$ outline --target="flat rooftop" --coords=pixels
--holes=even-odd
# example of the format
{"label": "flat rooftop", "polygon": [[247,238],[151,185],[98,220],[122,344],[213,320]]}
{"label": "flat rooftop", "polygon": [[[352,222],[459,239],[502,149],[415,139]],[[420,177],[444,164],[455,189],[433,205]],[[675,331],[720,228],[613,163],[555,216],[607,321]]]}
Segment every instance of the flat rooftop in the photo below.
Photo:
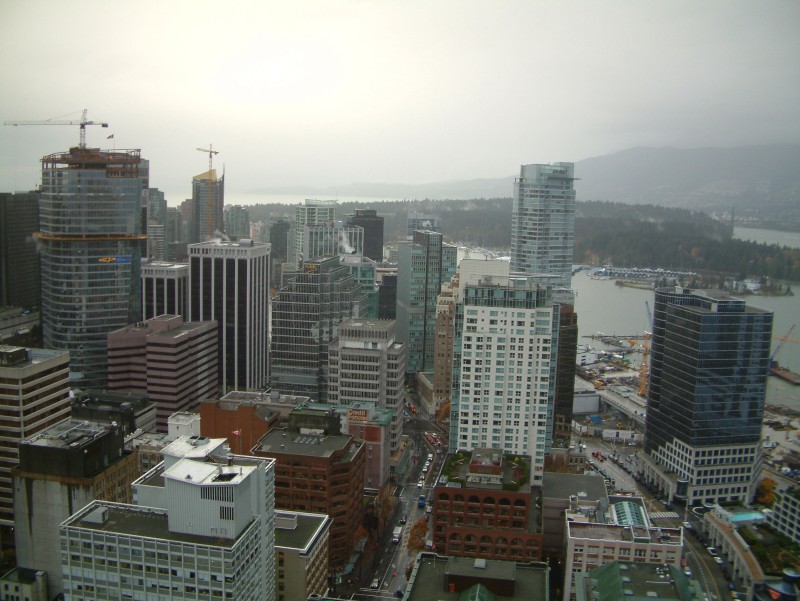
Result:
{"label": "flat rooftop", "polygon": [[635,541],[672,545],[679,547],[683,544],[681,528],[665,528],[595,523],[573,522],[567,522],[567,531],[568,537],[573,538],[597,540],[631,542]]}
{"label": "flat rooftop", "polygon": [[[272,429],[260,439],[254,450],[254,453],[301,455],[316,457],[330,457],[336,452],[343,451],[353,438],[349,435],[323,435],[301,434],[297,432],[290,432],[284,429]],[[355,453],[356,447],[351,446],[351,453]]]}
{"label": "flat rooftop", "polygon": [[658,599],[664,601],[686,601],[703,598],[698,585],[690,581],[679,568],[669,565],[614,561],[591,571],[588,575],[582,574],[576,579],[576,590],[579,601],[598,598],[592,591],[597,591],[600,599],[620,598],[635,600]]}
{"label": "flat rooftop", "polygon": [[226,443],[226,438],[211,438],[200,436],[182,436],[177,439],[165,447],[161,451],[163,455],[178,458],[200,459],[216,453],[218,454],[222,452]]}
{"label": "flat rooftop", "polygon": [[464,591],[450,592],[445,583],[448,575],[456,576],[505,580],[514,581],[514,594],[510,596],[495,595],[496,601],[529,601],[533,599],[548,599],[548,570],[545,565],[525,564],[503,561],[483,560],[482,567],[476,567],[476,558],[468,558],[439,556],[429,553],[421,553],[410,584],[410,592],[407,601],[429,601],[433,599],[440,601],[460,601]]}
{"label": "flat rooftop", "polygon": [[609,501],[604,479],[600,477],[580,474],[556,473],[546,472],[543,477],[542,489],[544,498],[568,499],[573,495],[577,496],[579,502],[596,501]]}
{"label": "flat rooftop", "polygon": [[303,552],[307,552],[331,518],[324,514],[319,514],[299,512],[280,511],[276,510],[275,515],[275,547],[280,548],[293,549]]}
{"label": "flat rooftop", "polygon": [[235,545],[236,541],[247,533],[252,524],[242,531],[237,539],[228,539],[215,536],[203,536],[169,531],[167,510],[131,505],[94,501],[62,523],[69,528],[79,528],[101,532],[178,542],[217,547],[230,548]]}
{"label": "flat rooftop", "polygon": [[71,419],[70,418],[24,440],[22,444],[39,447],[45,447],[66,449],[85,446],[108,432],[112,426],[105,424],[100,424],[95,422]]}

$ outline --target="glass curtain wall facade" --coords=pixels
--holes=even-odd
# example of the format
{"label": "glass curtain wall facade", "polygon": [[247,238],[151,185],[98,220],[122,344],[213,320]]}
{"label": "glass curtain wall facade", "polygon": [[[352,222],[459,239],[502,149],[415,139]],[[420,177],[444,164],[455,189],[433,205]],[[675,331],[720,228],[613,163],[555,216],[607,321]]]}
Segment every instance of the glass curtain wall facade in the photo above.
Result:
{"label": "glass curtain wall facade", "polygon": [[81,388],[103,388],[107,381],[107,333],[141,319],[141,286],[140,275],[141,245],[146,236],[142,231],[141,200],[143,181],[140,171],[140,150],[107,152],[96,149],[75,147],[67,153],[50,154],[42,159],[42,182],[40,206],[40,231],[35,234],[40,250],[43,342],[46,348],[69,350],[72,377]]}
{"label": "glass curtain wall facade", "polygon": [[364,317],[368,310],[368,298],[346,267],[341,265],[338,257],[305,262],[302,271],[284,273],[284,282],[279,293],[272,301],[272,388],[284,394],[306,395],[321,402],[327,402],[328,392],[328,352],[330,343],[338,336],[339,326],[346,319]]}
{"label": "glass curtain wall facade", "polygon": [[656,290],[645,439],[645,452],[656,464],[677,475],[675,497],[700,501],[746,500],[755,465],[760,461],[759,444],[764,414],[767,373],[772,332],[773,313],[746,306],[745,301],[717,291],[696,291],[675,287]]}
{"label": "glass curtain wall facade", "polygon": [[411,372],[421,372],[434,370],[434,363],[437,299],[443,283],[448,283],[456,272],[457,266],[457,247],[444,243],[441,233],[430,231],[413,231],[413,241],[401,242],[398,247],[397,304],[396,313],[398,340],[406,343],[408,347],[407,369]]}
{"label": "glass curtain wall facade", "polygon": [[576,195],[573,185],[574,179],[574,165],[569,163],[521,165],[520,178],[515,179],[512,212],[511,271],[532,274],[548,274],[557,276],[552,285],[569,288],[571,280],[574,240],[574,222]]}

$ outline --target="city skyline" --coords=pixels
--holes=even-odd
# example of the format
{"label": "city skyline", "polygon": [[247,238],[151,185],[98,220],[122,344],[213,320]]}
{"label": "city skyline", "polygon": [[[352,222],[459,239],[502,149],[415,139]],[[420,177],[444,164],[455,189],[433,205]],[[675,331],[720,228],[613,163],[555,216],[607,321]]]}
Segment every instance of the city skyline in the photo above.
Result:
{"label": "city skyline", "polygon": [[[508,165],[557,159],[574,161],[635,146],[719,147],[799,141],[798,66],[787,58],[800,53],[795,27],[800,13],[797,3],[705,2],[639,3],[612,1],[598,5],[584,1],[565,4],[470,2],[456,10],[449,4],[326,3],[305,1],[296,5],[244,3],[218,11],[183,3],[159,6],[155,22],[147,2],[135,8],[87,2],[81,11],[41,2],[3,4],[1,31],[8,57],[0,82],[7,93],[1,112],[3,120],[80,119],[80,110],[88,108],[88,119],[109,122],[109,128],[87,127],[89,147],[140,148],[153,164],[153,185],[167,192],[172,207],[191,195],[186,179],[204,170],[206,162],[196,148],[211,143],[220,151],[214,163],[230,175],[226,192],[236,195],[263,186],[332,186],[365,181],[413,183],[510,175]],[[0,136],[0,189],[23,191],[37,186],[40,157],[78,144],[76,127],[3,127]],[[67,47],[70,53],[69,69],[51,59]],[[120,43],[121,21],[137,44]]]}

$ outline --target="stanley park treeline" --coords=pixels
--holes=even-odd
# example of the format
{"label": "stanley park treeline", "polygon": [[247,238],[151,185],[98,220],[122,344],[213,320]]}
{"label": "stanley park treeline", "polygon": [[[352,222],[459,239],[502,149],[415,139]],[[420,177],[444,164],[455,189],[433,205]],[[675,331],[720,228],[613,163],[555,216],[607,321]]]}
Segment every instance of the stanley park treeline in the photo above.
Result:
{"label": "stanley park treeline", "polygon": [[[635,205],[611,202],[592,201],[576,203],[574,263],[594,266],[611,265],[622,267],[647,267],[723,274],[740,279],[755,278],[800,281],[800,250],[733,239],[730,224],[718,221],[703,212],[649,205]],[[440,218],[445,240],[473,247],[501,250],[510,249],[512,201],[511,197],[469,200],[428,200],[386,201],[375,203],[338,203],[337,218],[341,218],[357,209],[373,208],[384,217],[385,242],[389,244],[405,236],[407,214],[412,211]],[[271,204],[248,206],[251,220],[289,218],[294,212],[294,206]]]}

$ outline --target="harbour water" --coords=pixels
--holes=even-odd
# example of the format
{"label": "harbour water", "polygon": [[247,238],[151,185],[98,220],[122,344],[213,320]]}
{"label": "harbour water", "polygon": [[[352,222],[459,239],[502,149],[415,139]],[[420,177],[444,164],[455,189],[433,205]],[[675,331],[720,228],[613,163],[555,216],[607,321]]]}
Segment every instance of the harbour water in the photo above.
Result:
{"label": "harbour water", "polygon": [[[576,310],[578,314],[579,344],[599,345],[587,337],[599,332],[618,335],[623,338],[629,335],[636,335],[650,329],[644,301],[648,301],[652,311],[654,296],[653,291],[617,286],[613,279],[599,280],[590,278],[587,271],[580,271],[572,277],[572,286],[576,293]],[[779,297],[748,295],[745,299],[749,305],[774,312],[773,336],[783,336],[795,322],[800,321],[800,282],[791,286],[798,293],[794,296],[783,296]],[[800,386],[794,386],[770,375],[768,381],[767,404],[800,411]],[[786,342],[776,358],[782,365],[800,373],[800,343]],[[796,329],[792,339],[800,338]],[[779,341],[775,340],[771,348],[775,349]]]}

